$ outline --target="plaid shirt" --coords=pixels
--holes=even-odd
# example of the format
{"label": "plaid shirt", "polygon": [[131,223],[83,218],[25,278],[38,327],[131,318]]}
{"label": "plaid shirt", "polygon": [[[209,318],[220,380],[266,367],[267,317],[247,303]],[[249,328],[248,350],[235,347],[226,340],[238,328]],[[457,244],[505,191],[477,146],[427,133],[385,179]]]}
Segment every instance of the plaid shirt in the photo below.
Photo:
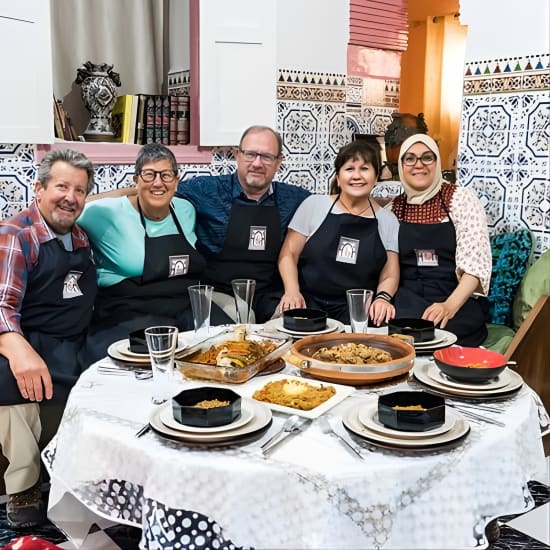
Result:
{"label": "plaid shirt", "polygon": [[[38,260],[40,245],[57,238],[40,214],[37,203],[33,201],[28,208],[16,215],[0,223],[0,334],[7,332],[13,332],[22,333],[20,326],[20,311],[25,293],[29,274],[35,267]],[[82,247],[89,247],[87,236],[78,226],[74,225],[72,231],[73,246],[75,250]]]}

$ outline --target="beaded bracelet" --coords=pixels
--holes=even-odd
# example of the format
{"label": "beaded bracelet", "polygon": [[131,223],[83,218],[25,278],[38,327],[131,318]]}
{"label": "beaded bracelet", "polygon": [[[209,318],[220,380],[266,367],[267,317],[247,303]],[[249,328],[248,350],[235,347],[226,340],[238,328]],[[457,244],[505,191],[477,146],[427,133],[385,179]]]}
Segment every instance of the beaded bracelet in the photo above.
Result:
{"label": "beaded bracelet", "polygon": [[375,296],[374,300],[381,299],[391,304],[393,300],[393,297],[388,293],[384,291],[379,291]]}

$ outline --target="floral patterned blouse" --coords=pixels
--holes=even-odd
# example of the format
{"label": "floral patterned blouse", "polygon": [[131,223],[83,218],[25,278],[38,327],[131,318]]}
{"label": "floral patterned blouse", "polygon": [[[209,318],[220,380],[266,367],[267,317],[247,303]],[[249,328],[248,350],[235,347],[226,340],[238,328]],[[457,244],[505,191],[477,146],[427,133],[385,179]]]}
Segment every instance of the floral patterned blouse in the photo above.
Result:
{"label": "floral patterned blouse", "polygon": [[406,204],[405,194],[396,197],[389,205],[399,220],[411,223],[420,223],[433,224],[445,221],[450,217],[455,227],[457,244],[455,257],[457,278],[460,278],[464,272],[479,278],[480,284],[476,292],[486,296],[489,290],[492,265],[491,251],[486,216],[483,206],[477,197],[470,189],[446,182],[441,189],[441,193],[433,197],[422,205]]}

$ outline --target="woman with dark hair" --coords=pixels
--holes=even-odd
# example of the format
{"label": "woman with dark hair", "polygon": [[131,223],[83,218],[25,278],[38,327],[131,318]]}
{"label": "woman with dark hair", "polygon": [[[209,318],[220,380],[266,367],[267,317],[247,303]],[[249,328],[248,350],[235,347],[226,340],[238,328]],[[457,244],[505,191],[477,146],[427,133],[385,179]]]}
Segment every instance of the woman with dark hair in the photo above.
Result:
{"label": "woman with dark hair", "polygon": [[394,317],[395,312],[391,302],[398,285],[399,275],[397,239],[398,223],[394,215],[380,206],[370,195],[376,183],[381,167],[380,152],[365,141],[357,140],[341,148],[334,162],[336,174],[331,186],[330,195],[314,195],[306,198],[298,208],[290,224],[279,258],[279,267],[285,290],[280,305],[282,311],[293,308],[314,307],[327,311],[330,317],[349,324],[349,315],[345,290],[353,288],[371,289],[375,295],[370,311],[371,319],[378,325]]}
{"label": "woman with dark hair", "polygon": [[476,346],[481,344],[488,334],[485,324],[488,307],[486,297],[489,287],[491,272],[491,252],[486,217],[482,204],[470,189],[446,182],[442,177],[440,154],[436,142],[428,135],[418,134],[406,139],[401,146],[398,169],[404,193],[392,201],[392,209],[400,222],[399,243],[399,255],[401,278],[395,301],[398,316],[421,318],[432,321],[437,325],[454,333],[458,338],[458,343],[467,346]]}

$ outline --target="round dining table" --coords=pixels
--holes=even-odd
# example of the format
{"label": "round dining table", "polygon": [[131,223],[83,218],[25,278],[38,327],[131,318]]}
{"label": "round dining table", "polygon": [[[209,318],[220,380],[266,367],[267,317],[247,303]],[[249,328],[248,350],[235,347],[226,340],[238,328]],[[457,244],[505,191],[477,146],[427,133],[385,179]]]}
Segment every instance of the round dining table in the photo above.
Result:
{"label": "round dining table", "polygon": [[[151,429],[138,438],[135,434],[148,422],[156,407],[151,402],[152,380],[122,369],[114,374],[101,366],[114,363],[109,357],[86,369],[71,392],[59,429],[41,455],[51,477],[48,516],[79,548],[93,523],[103,527],[118,523],[142,528],[141,549],[231,549],[242,548],[295,550],[396,549],[430,549],[483,548],[489,544],[486,527],[497,516],[524,512],[534,505],[526,482],[545,479],[546,469],[536,396],[526,384],[507,399],[494,403],[500,412],[483,412],[483,416],[495,419],[503,426],[469,418],[470,432],[456,444],[437,450],[377,447],[349,433],[341,422],[347,411],[361,403],[375,402],[379,394],[398,389],[420,389],[411,375],[374,387],[348,388],[343,397],[320,417],[309,419],[306,426],[264,455],[260,446],[279,430],[289,414],[273,411],[271,426],[254,441],[205,446],[170,439]],[[230,387],[241,395],[251,397],[251,389],[280,375],[255,376],[252,380]],[[174,395],[185,388],[220,384],[188,380],[178,375],[173,380]],[[360,453],[355,453],[321,423],[325,416],[340,435]],[[288,363],[281,373],[290,377],[301,373]],[[431,361],[431,357],[417,357],[415,368]]]}

